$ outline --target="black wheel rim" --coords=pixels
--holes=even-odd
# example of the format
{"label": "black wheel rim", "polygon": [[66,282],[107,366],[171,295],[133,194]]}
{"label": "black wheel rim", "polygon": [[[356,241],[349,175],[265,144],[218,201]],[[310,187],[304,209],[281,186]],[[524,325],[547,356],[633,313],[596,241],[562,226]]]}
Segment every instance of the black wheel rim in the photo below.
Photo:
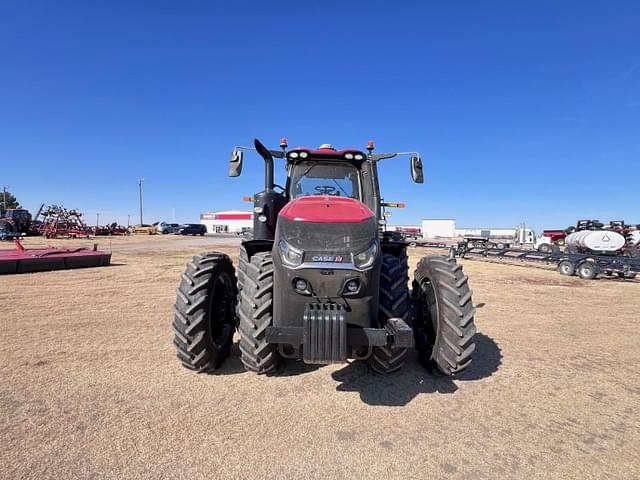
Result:
{"label": "black wheel rim", "polygon": [[419,306],[419,322],[416,328],[416,340],[417,346],[430,356],[432,352],[436,342],[438,327],[438,309],[436,293],[433,284],[430,279],[424,279],[420,285],[421,295]]}
{"label": "black wheel rim", "polygon": [[235,318],[234,305],[235,294],[231,278],[226,274],[221,274],[215,281],[210,292],[211,298],[209,316],[211,340],[219,350],[224,348],[232,336],[235,326]]}

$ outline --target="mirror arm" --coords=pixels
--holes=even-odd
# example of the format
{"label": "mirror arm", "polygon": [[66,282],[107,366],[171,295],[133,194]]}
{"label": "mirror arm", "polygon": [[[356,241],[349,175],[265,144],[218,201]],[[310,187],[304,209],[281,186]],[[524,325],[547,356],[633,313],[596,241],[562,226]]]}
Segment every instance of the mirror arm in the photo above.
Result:
{"label": "mirror arm", "polygon": [[373,161],[378,161],[386,159],[388,159],[400,156],[420,156],[418,152],[398,152],[394,153],[389,153],[373,154],[368,157]]}
{"label": "mirror arm", "polygon": [[[253,147],[235,146],[234,145],[234,150],[251,151],[257,152],[257,149]],[[273,157],[278,158],[285,158],[285,154],[281,151],[271,150],[269,150]]]}

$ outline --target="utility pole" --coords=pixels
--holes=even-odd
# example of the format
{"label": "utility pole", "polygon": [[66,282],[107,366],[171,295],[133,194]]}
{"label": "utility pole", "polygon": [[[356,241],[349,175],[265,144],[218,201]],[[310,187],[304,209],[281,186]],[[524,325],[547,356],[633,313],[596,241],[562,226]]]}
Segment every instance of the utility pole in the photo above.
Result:
{"label": "utility pole", "polygon": [[100,215],[99,213],[95,214],[97,215],[96,226],[96,230],[99,226],[99,221]]}
{"label": "utility pole", "polygon": [[139,197],[140,217],[140,222],[141,226],[144,222],[143,221],[143,186],[144,178],[140,178],[139,183]]}
{"label": "utility pole", "polygon": [[128,214],[128,217],[127,228],[131,227],[130,226],[130,220],[131,216],[132,215]]}

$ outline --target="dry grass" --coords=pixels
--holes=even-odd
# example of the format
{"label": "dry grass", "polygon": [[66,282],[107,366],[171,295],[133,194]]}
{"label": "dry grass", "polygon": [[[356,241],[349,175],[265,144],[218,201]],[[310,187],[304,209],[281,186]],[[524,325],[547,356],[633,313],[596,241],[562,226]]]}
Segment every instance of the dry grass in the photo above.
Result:
{"label": "dry grass", "polygon": [[[0,277],[1,327],[0,408],[0,479],[137,478],[527,478],[640,478],[640,383],[637,323],[640,306],[638,282],[589,281],[563,277],[552,271],[465,261],[478,307],[478,353],[472,367],[458,380],[439,379],[420,369],[413,355],[404,372],[385,378],[369,374],[360,363],[316,368],[289,362],[277,376],[259,377],[242,371],[237,349],[217,375],[196,375],[181,368],[174,355],[170,325],[175,288],[185,262],[209,240],[158,237],[113,238],[114,267],[43,273]],[[237,248],[228,241],[220,249],[236,257]],[[414,263],[427,250],[413,250]],[[75,244],[83,242],[58,241],[44,243]]]}

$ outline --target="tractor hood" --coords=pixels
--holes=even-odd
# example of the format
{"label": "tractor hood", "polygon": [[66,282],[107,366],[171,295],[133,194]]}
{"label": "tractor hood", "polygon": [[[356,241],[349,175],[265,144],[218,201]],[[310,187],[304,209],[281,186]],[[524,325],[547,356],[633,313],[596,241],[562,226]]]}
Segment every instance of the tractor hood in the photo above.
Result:
{"label": "tractor hood", "polygon": [[296,199],[288,203],[280,212],[281,217],[294,221],[326,223],[360,223],[374,218],[373,212],[365,205],[357,200],[347,197],[325,196],[305,196]]}
{"label": "tractor hood", "polygon": [[367,206],[356,200],[350,198],[329,196],[308,196],[296,199],[287,204],[280,212],[276,232],[276,243],[283,239],[295,249],[305,253],[343,255],[347,258],[352,254],[365,250],[378,239],[376,219],[373,213]]}

